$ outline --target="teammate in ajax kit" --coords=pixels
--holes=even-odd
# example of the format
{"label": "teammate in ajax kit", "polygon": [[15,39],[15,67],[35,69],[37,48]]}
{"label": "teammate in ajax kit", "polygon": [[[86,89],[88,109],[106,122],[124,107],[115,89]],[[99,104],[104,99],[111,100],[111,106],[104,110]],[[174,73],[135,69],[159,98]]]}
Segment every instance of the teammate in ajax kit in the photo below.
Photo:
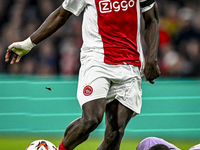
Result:
{"label": "teammate in ajax kit", "polygon": [[[147,81],[153,84],[155,79],[161,74],[157,62],[157,56],[159,36],[158,31],[158,9],[155,0],[65,0],[60,7],[50,14],[48,18],[44,22],[29,38],[21,42],[16,42],[10,45],[5,56],[5,61],[12,63],[19,62],[21,57],[29,52],[35,46],[53,33],[62,26],[63,26],[72,14],[78,16],[83,10],[83,21],[82,28],[83,44],[81,50],[81,67],[79,73],[79,77],[77,95],[78,100],[82,109],[82,116],[71,123],[66,129],[63,140],[59,146],[59,150],[71,150],[88,138],[90,133],[95,130],[102,120],[105,111],[106,126],[104,139],[97,150],[119,150],[121,141],[124,134],[125,128],[131,118],[140,113],[142,102],[141,96],[142,92],[140,85],[143,71]],[[140,32],[140,21],[142,13],[145,23],[145,27],[146,31],[145,36],[148,52],[145,65],[142,50]]]}

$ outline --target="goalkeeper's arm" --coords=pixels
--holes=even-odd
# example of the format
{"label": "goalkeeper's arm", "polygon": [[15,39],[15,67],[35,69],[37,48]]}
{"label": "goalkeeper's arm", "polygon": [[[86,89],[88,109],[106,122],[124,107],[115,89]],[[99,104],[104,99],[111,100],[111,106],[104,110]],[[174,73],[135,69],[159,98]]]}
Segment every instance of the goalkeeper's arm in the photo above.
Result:
{"label": "goalkeeper's arm", "polygon": [[61,5],[60,7],[50,14],[49,16],[44,22],[30,37],[25,40],[21,42],[16,42],[11,44],[8,48],[7,52],[5,56],[5,61],[7,62],[11,60],[10,64],[12,64],[16,62],[19,62],[22,56],[28,53],[32,48],[45,39],[51,35],[55,32],[62,26],[63,26],[68,19],[71,15],[71,13],[70,12],[65,10]]}

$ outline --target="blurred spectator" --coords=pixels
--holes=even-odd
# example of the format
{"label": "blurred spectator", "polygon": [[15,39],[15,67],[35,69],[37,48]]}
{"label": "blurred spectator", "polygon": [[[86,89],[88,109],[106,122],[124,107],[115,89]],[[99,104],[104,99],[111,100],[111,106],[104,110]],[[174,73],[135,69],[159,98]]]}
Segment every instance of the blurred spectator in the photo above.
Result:
{"label": "blurred spectator", "polygon": [[38,45],[39,51],[38,50],[36,58],[37,60],[37,68],[36,73],[39,74],[56,74],[57,72],[57,57],[58,57],[56,53],[56,48],[54,44],[52,43],[54,42],[49,40],[49,39],[45,41],[43,42],[45,43],[40,43],[42,44]]}
{"label": "blurred spectator", "polygon": [[0,72],[4,72],[5,70],[5,66],[6,68],[4,58],[5,53],[5,49],[3,48],[5,48],[1,42],[0,43]]}
{"label": "blurred spectator", "polygon": [[[77,17],[72,15],[70,19],[66,24],[47,40],[44,43],[40,44],[31,51],[31,55],[24,57],[19,64],[11,66],[8,64],[4,63],[4,56],[8,45],[15,41],[23,40],[33,33],[53,10],[60,6],[63,0],[7,0],[0,0],[0,73],[27,74],[67,74],[74,75],[78,74],[80,64],[79,59],[81,44],[82,44],[81,33],[82,16]],[[162,74],[162,76],[171,77],[200,77],[200,69],[199,65],[200,59],[200,27],[199,23],[200,17],[200,1],[194,0],[156,0],[159,6],[160,19],[159,26],[160,41],[159,44],[159,63]],[[143,45],[145,55],[147,51],[145,45]],[[19,68],[18,65],[24,66]]]}
{"label": "blurred spectator", "polygon": [[199,60],[200,55],[199,52],[200,48],[199,43],[200,42],[199,25],[196,20],[198,16],[199,17],[195,11],[200,11],[196,7],[200,5],[198,1],[191,0],[191,4],[186,1],[177,1],[179,0],[173,1],[167,0],[166,2],[158,1],[158,3],[161,7],[160,16],[161,17],[159,25],[160,40],[159,44],[159,63],[162,75],[162,76],[179,77],[200,77]]}
{"label": "blurred spectator", "polygon": [[79,55],[80,51],[79,50],[76,46],[76,39],[72,37],[68,38],[64,38],[61,43],[60,54],[60,64],[59,62],[60,72],[62,74],[78,74],[79,66],[80,66],[79,61]]}

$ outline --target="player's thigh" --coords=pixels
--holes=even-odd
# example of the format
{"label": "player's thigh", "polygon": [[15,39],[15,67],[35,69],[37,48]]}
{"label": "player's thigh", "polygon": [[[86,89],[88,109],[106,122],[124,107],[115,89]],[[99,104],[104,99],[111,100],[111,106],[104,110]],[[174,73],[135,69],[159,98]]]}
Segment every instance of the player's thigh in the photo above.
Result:
{"label": "player's thigh", "polygon": [[123,131],[130,120],[133,117],[134,113],[135,112],[121,104],[119,101],[115,100],[111,102],[107,104],[106,109],[106,125],[107,129],[117,130],[122,129]]}
{"label": "player's thigh", "polygon": [[96,99],[88,102],[84,104],[83,104],[82,108],[83,112],[82,113],[82,117],[88,120],[92,120],[93,119],[97,121],[97,122],[101,122],[103,118],[104,113],[106,106],[106,99],[104,98],[99,98],[101,99]]}

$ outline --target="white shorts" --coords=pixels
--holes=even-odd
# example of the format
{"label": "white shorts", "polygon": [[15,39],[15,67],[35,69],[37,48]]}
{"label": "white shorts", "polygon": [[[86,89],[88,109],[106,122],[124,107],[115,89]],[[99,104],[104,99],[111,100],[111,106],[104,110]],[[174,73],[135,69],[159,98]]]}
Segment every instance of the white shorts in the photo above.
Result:
{"label": "white shorts", "polygon": [[80,69],[79,76],[77,95],[78,100],[81,107],[84,103],[97,99],[102,98],[106,98],[108,103],[116,99],[122,104],[135,112],[135,113],[140,114],[141,107],[142,103],[142,97],[141,99],[142,94],[141,85],[141,77],[139,68],[137,66],[129,65],[112,65],[89,59],[91,60],[86,60],[82,64]]}

